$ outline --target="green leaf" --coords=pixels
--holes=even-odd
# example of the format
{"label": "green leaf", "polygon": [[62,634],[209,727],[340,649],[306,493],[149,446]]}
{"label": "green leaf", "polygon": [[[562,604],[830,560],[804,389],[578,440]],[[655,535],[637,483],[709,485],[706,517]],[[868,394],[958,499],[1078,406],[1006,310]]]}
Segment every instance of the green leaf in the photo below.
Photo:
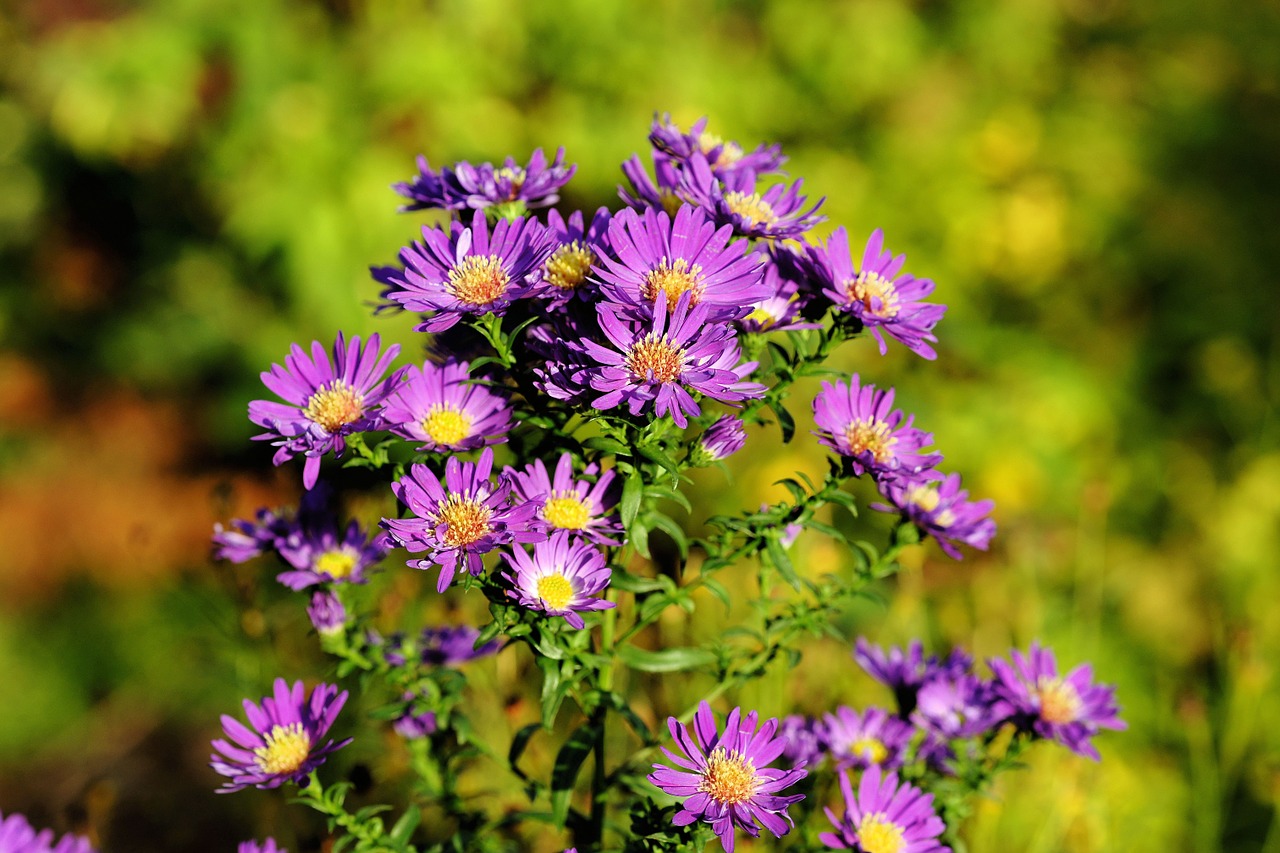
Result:
{"label": "green leaf", "polygon": [[537,658],[538,664],[543,670],[544,676],[541,698],[541,711],[543,727],[549,730],[553,727],[554,721],[560,707],[569,689],[569,685],[563,675],[561,662],[545,658]]}
{"label": "green leaf", "polygon": [[524,772],[519,769],[518,763],[531,739],[542,727],[537,723],[532,723],[521,728],[514,736],[508,754],[508,761],[511,768],[522,779],[526,778]]}
{"label": "green leaf", "polygon": [[639,471],[633,469],[625,480],[620,501],[620,516],[623,526],[629,529],[634,522],[638,513],[644,489],[643,477]]}
{"label": "green leaf", "polygon": [[675,543],[680,553],[682,559],[687,559],[689,552],[687,536],[682,528],[672,519],[665,515],[658,513],[651,513],[645,516],[652,526],[665,532]]}
{"label": "green leaf", "polygon": [[794,588],[798,590],[801,585],[790,559],[787,555],[778,537],[770,535],[767,539],[766,549],[770,562],[774,565],[785,580]]}
{"label": "green leaf", "polygon": [[637,448],[640,454],[646,458],[662,467],[675,476],[680,475],[680,469],[677,463],[660,449],[654,447],[642,446]]}
{"label": "green leaf", "polygon": [[622,442],[610,437],[604,436],[594,436],[582,442],[584,447],[602,452],[619,456],[631,457],[631,448]]}
{"label": "green leaf", "polygon": [[713,665],[717,659],[714,654],[702,648],[686,647],[650,651],[626,644],[617,650],[618,657],[629,667],[643,672],[670,672],[683,671]]}
{"label": "green leaf", "polygon": [[782,439],[784,444],[789,443],[794,436],[796,429],[796,425],[793,417],[787,409],[779,402],[775,401],[770,401],[769,406],[777,417],[782,434]]}
{"label": "green leaf", "polygon": [[727,589],[723,583],[713,578],[708,577],[703,579],[702,583],[716,598],[722,602],[727,611],[731,606],[731,599]]}
{"label": "green leaf", "polygon": [[392,841],[399,845],[407,845],[421,820],[421,813],[418,808],[410,806],[392,828],[390,835]]}
{"label": "green leaf", "polygon": [[648,528],[642,523],[638,523],[628,528],[628,541],[635,549],[638,554],[647,559],[651,558],[648,542]]}
{"label": "green leaf", "polygon": [[663,589],[664,586],[660,579],[648,578],[641,577],[625,570],[619,569],[612,572],[610,580],[610,586],[617,589],[634,593],[644,593]]}
{"label": "green leaf", "polygon": [[553,820],[557,827],[563,827],[568,815],[569,805],[578,773],[583,762],[591,751],[596,737],[595,726],[585,725],[574,732],[561,748],[557,755],[553,766],[551,778],[551,799]]}

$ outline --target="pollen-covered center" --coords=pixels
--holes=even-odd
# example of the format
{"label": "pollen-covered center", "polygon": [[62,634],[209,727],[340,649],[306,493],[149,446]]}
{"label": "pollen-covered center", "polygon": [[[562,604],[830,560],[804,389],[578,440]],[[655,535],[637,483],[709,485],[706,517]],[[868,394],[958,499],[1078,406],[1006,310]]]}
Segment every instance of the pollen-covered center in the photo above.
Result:
{"label": "pollen-covered center", "polygon": [[510,277],[502,265],[501,259],[495,255],[470,255],[449,271],[446,290],[459,301],[467,305],[480,306],[491,304],[505,294],[510,284]]}
{"label": "pollen-covered center", "polygon": [[707,763],[697,790],[707,794],[723,805],[733,805],[746,801],[755,795],[761,781],[752,762],[748,760],[738,751],[727,751],[723,748],[717,748],[707,757]]}
{"label": "pollen-covered center", "polygon": [[1067,724],[1076,721],[1080,716],[1082,708],[1081,699],[1073,686],[1059,678],[1042,677],[1037,681],[1036,692],[1040,701],[1040,717],[1051,724]]}
{"label": "pollen-covered center", "polygon": [[748,194],[734,191],[725,194],[724,200],[729,209],[734,213],[746,219],[753,225],[770,225],[776,222],[778,217],[770,204],[761,198],[758,193]]}
{"label": "pollen-covered center", "polygon": [[936,510],[940,502],[940,496],[938,491],[935,487],[928,485],[918,485],[909,489],[905,496],[905,502],[916,507],[922,511],[928,513]]}
{"label": "pollen-covered center", "polygon": [[747,324],[755,324],[762,331],[766,330],[776,323],[778,318],[766,309],[762,307],[756,307],[744,318],[743,322]]}
{"label": "pollen-covered center", "polygon": [[296,722],[286,726],[276,725],[264,736],[264,746],[256,748],[254,752],[258,766],[263,772],[271,774],[289,774],[298,771],[310,754],[311,742],[309,735],[304,731],[301,723]]}
{"label": "pollen-covered center", "polygon": [[518,167],[504,167],[495,170],[494,175],[497,181],[510,181],[510,189],[508,193],[508,200],[514,200],[517,196],[522,188],[527,176],[525,169]]}
{"label": "pollen-covered center", "polygon": [[879,739],[868,736],[864,736],[855,739],[850,743],[848,748],[850,753],[855,756],[861,756],[867,759],[872,764],[883,764],[888,755],[888,749]]}
{"label": "pollen-covered center", "polygon": [[873,812],[864,816],[857,829],[857,840],[859,848],[867,853],[903,853],[906,847],[903,829],[889,819],[881,812]]}
{"label": "pollen-covered center", "polygon": [[591,508],[587,502],[581,498],[575,490],[566,490],[552,493],[545,503],[542,512],[543,518],[554,527],[563,529],[580,530],[585,529],[591,519]]}
{"label": "pollen-covered center", "polygon": [[659,199],[663,209],[670,217],[674,217],[685,202],[675,191],[667,189],[663,189],[659,191]]}
{"label": "pollen-covered center", "polygon": [[558,248],[547,261],[545,267],[545,280],[559,290],[574,290],[583,283],[596,259],[595,255],[584,243],[575,240]]}
{"label": "pollen-covered center", "polygon": [[307,418],[320,426],[330,433],[336,433],[344,426],[359,419],[363,413],[363,396],[344,381],[339,379],[316,391],[308,400],[304,413]]}
{"label": "pollen-covered center", "polygon": [[327,574],[335,580],[342,580],[351,575],[357,563],[357,555],[343,549],[334,549],[323,553],[315,559],[314,568],[318,574]]}
{"label": "pollen-covered center", "polygon": [[432,442],[439,445],[456,445],[471,436],[472,420],[456,407],[446,404],[436,404],[431,406],[421,424],[423,431]]}
{"label": "pollen-covered center", "polygon": [[892,457],[892,448],[897,442],[888,424],[873,418],[871,419],[856,419],[846,426],[844,436],[849,446],[849,454],[855,456],[869,452],[878,463],[885,463]]}
{"label": "pollen-covered center", "polygon": [[690,306],[697,304],[703,294],[702,267],[698,264],[690,265],[688,261],[682,258],[671,261],[665,258],[661,262],[647,273],[641,286],[641,294],[648,302],[656,302],[661,291],[665,293],[668,311],[674,309],[680,298],[686,292],[692,292]]}
{"label": "pollen-covered center", "polygon": [[492,510],[481,501],[463,495],[451,494],[437,512],[437,518],[446,528],[442,538],[447,547],[457,547],[471,545],[492,531]]}
{"label": "pollen-covered center", "polygon": [[899,313],[899,297],[894,283],[874,271],[864,271],[846,284],[846,291],[850,299],[862,303],[865,311],[873,316],[881,318],[893,318]]}
{"label": "pollen-covered center", "polygon": [[552,573],[539,578],[537,582],[537,595],[549,610],[565,610],[574,596],[574,591],[571,583],[562,573]]}
{"label": "pollen-covered center", "polygon": [[684,351],[672,345],[666,337],[650,333],[631,346],[625,357],[626,366],[637,379],[667,383],[675,381],[682,373],[685,357]]}

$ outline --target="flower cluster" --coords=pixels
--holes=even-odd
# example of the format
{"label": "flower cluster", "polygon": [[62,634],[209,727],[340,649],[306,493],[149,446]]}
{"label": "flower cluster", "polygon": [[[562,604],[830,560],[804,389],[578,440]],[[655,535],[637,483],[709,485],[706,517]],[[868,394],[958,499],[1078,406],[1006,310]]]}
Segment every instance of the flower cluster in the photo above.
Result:
{"label": "flower cluster", "polygon": [[0,811],[0,850],[4,853],[97,853],[87,838],[68,833],[56,840],[52,830],[46,829],[37,831],[22,814],[10,813],[7,817]]}

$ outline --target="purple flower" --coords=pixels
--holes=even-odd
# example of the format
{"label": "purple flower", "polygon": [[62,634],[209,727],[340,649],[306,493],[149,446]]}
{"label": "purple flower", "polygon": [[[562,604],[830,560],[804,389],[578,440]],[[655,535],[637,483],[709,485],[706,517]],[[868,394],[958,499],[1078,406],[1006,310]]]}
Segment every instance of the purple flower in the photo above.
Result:
{"label": "purple flower", "polygon": [[579,613],[614,608],[615,604],[599,598],[598,594],[608,585],[611,573],[601,552],[588,544],[571,538],[567,531],[559,531],[546,541],[535,544],[532,555],[519,548],[502,556],[515,572],[502,574],[514,587],[506,593],[528,609],[541,611],[552,616],[562,616],[573,628],[582,629],[585,624]]}
{"label": "purple flower", "polygon": [[702,434],[692,452],[692,461],[695,466],[704,466],[727,458],[742,449],[746,442],[747,436],[741,420],[733,415],[724,415],[719,418]]}
{"label": "purple flower", "polygon": [[622,170],[630,185],[630,189],[619,185],[619,196],[632,208],[639,210],[649,208],[664,211],[670,216],[674,216],[682,205],[693,201],[683,183],[680,171],[671,160],[663,156],[655,155],[654,160],[656,182],[650,179],[639,157],[634,155],[622,165]]}
{"label": "purple flower", "polygon": [[692,294],[682,295],[667,323],[666,301],[659,299],[651,325],[623,320],[603,305],[598,308],[601,327],[614,350],[588,340],[581,342],[590,356],[601,365],[593,373],[589,384],[602,393],[591,404],[604,411],[625,403],[633,416],[651,405],[657,418],[669,414],[680,428],[687,427],[687,415],[698,415],[701,410],[690,391],[724,402],[734,402],[763,395],[764,385],[742,381],[756,366],[755,361],[737,365],[740,354],[732,329],[728,325],[707,323],[708,306],[706,302],[690,308]]}
{"label": "purple flower", "polygon": [[752,303],[771,295],[762,277],[762,258],[748,251],[742,242],[729,243],[732,230],[728,225],[718,230],[701,209],[683,205],[673,219],[666,212],[623,210],[611,220],[608,233],[615,257],[605,256],[598,271],[604,298],[629,308],[638,317],[652,316],[655,303],[665,301],[668,312],[674,309],[681,296],[688,292],[692,305],[706,305],[709,320],[733,320],[746,315]]}
{"label": "purple flower", "polygon": [[214,525],[213,546],[214,559],[225,560],[235,563],[242,563],[275,549],[278,541],[287,535],[291,527],[290,520],[279,515],[267,508],[259,508],[254,521],[235,519],[230,522],[230,530],[219,523]]}
{"label": "purple flower", "polygon": [[940,454],[925,452],[925,447],[933,443],[932,435],[913,427],[913,416],[904,416],[900,410],[892,410],[895,390],[882,391],[871,385],[861,386],[858,374],[853,374],[849,385],[839,380],[834,386],[825,381],[813,402],[814,418],[819,430],[813,432],[820,442],[848,459],[855,474],[871,473],[876,479],[910,477],[933,468],[942,458]]}
{"label": "purple flower", "polygon": [[898,511],[938,542],[943,551],[956,560],[963,556],[954,543],[960,543],[985,551],[996,532],[995,522],[988,517],[995,504],[990,500],[973,502],[968,500],[968,492],[960,488],[960,474],[952,474],[940,479],[880,481],[879,486],[881,492],[893,505],[872,504],[872,508],[882,511]]}
{"label": "purple flower", "polygon": [[414,713],[413,703],[418,699],[414,693],[405,693],[403,699],[407,704],[403,712],[394,721],[392,725],[393,730],[402,737],[408,740],[414,740],[427,737],[439,730],[436,714],[430,710],[419,713]]}
{"label": "purple flower", "polygon": [[764,267],[764,281],[772,295],[755,303],[749,313],[738,322],[741,329],[746,332],[757,333],[821,328],[821,324],[801,321],[800,312],[803,304],[797,295],[800,288],[795,282],[784,277],[775,263],[771,262]]}
{"label": "purple flower", "polygon": [[219,793],[237,791],[252,785],[260,789],[275,788],[288,781],[305,786],[309,774],[324,762],[329,754],[350,743],[350,739],[320,745],[348,697],[348,693],[326,683],[317,684],[307,699],[301,680],[290,686],[282,677],[274,682],[274,695],[263,698],[260,706],[246,699],[243,704],[251,729],[227,714],[221,717],[224,732],[230,740],[218,739],[211,744],[218,751],[211,756],[211,767],[231,780],[218,789]]}
{"label": "purple flower", "polygon": [[293,345],[283,367],[273,363],[271,370],[260,374],[264,385],[287,403],[260,400],[249,403],[249,420],[269,431],[255,439],[270,440],[278,449],[272,462],[278,467],[297,453],[306,456],[303,483],[309,490],[317,480],[322,454],[332,451],[338,457],[345,450],[345,435],[379,429],[382,423],[376,408],[401,379],[403,369],[388,378],[383,378],[400,349],[395,343],[379,353],[380,336],[373,334],[362,351],[360,337],[354,336],[348,344],[340,331],[333,347],[333,360],[319,342],[313,342],[310,356],[297,344]]}
{"label": "purple flower", "polygon": [[672,123],[669,114],[663,114],[661,118],[655,117],[649,139],[653,146],[667,156],[681,162],[690,160],[695,153],[704,156],[718,176],[742,169],[750,170],[758,174],[778,171],[786,160],[779,145],[766,146],[762,144],[750,153],[745,153],[738,143],[724,140],[718,136],[706,132],[708,117],[702,117],[685,133]]}
{"label": "purple flower", "polygon": [[237,849],[237,853],[289,853],[286,849],[278,846],[276,841],[272,838],[268,838],[264,842],[248,841],[240,843]]}
{"label": "purple flower", "polygon": [[974,737],[991,729],[1001,722],[1000,703],[993,685],[973,675],[935,676],[920,688],[917,698],[917,705],[912,717],[916,724],[926,731],[945,739]]}
{"label": "purple flower", "polygon": [[325,525],[312,527],[298,525],[292,535],[277,545],[279,554],[293,568],[276,576],[278,581],[293,590],[301,590],[324,583],[364,583],[368,581],[365,570],[383,560],[388,550],[379,539],[371,540],[356,521],[350,521],[345,530],[339,529],[335,518]]}
{"label": "purple flower", "polygon": [[821,722],[803,715],[795,714],[782,719],[778,729],[778,737],[788,741],[782,757],[795,766],[802,766],[816,764],[822,761],[826,754],[827,749],[825,729]]}
{"label": "purple flower", "polygon": [[878,228],[871,236],[865,248],[861,270],[854,273],[846,229],[840,228],[833,232],[824,248],[808,247],[814,272],[825,286],[824,292],[835,304],[855,317],[875,335],[882,354],[888,353],[883,331],[926,359],[936,359],[936,353],[929,344],[937,340],[931,331],[946,311],[946,306],[920,301],[934,291],[934,282],[899,273],[905,261],[905,255],[894,256],[890,251],[883,251],[883,233]]}
{"label": "purple flower", "polygon": [[871,766],[893,769],[902,765],[904,751],[912,737],[914,730],[908,723],[878,708],[868,708],[862,715],[847,706],[839,706],[834,714],[824,715],[824,730],[828,751],[840,769],[849,768],[865,769]]}
{"label": "purple flower", "polygon": [[499,650],[502,644],[500,640],[493,640],[477,648],[475,644],[480,635],[480,630],[469,625],[425,627],[420,636],[421,647],[420,658],[424,664],[451,667],[493,654]]}
{"label": "purple flower", "polygon": [[0,853],[97,853],[87,838],[69,833],[59,838],[55,845],[53,830],[45,829],[37,832],[22,814],[12,813],[7,817],[0,813]]}
{"label": "purple flower", "polygon": [[[551,531],[560,530],[570,531],[600,544],[620,545],[616,538],[621,532],[621,524],[617,519],[608,517],[620,498],[614,488],[615,472],[611,470],[599,474],[594,483],[573,478],[573,457],[567,451],[559,458],[552,478],[541,460],[536,460],[521,471],[508,467],[503,475],[512,485],[515,498],[534,506],[539,522]],[[591,464],[583,472],[590,477],[598,473],[598,466]]]}
{"label": "purple flower", "polygon": [[756,186],[756,174],[749,169],[737,169],[730,172],[721,180],[714,175],[706,158],[700,154],[694,154],[687,164],[683,174],[688,194],[701,207],[710,211],[716,224],[731,226],[735,235],[751,238],[772,239],[795,238],[827,219],[816,212],[825,200],[821,199],[807,211],[803,209],[807,199],[799,194],[803,182],[798,180],[789,187],[779,183],[760,193]]}
{"label": "purple flower", "polygon": [[339,599],[331,591],[317,590],[312,595],[307,611],[308,616],[317,632],[323,637],[331,637],[340,634],[344,629],[347,616],[345,608]]}
{"label": "purple flower", "polygon": [[431,169],[426,157],[418,157],[419,174],[410,181],[392,185],[395,191],[411,201],[400,209],[406,211],[433,208],[457,210],[467,208],[482,209],[495,205],[521,202],[528,208],[547,206],[557,203],[559,189],[565,185],[575,172],[576,165],[564,166],[564,148],[558,149],[555,160],[549,165],[541,148],[533,153],[527,166],[521,166],[509,156],[500,168],[486,162],[476,166],[462,161],[437,173]]}
{"label": "purple flower", "polygon": [[544,294],[552,299],[552,306],[561,305],[576,296],[585,299],[590,298],[596,289],[590,275],[609,249],[608,228],[612,216],[607,208],[601,207],[596,212],[590,224],[584,226],[584,214],[580,211],[572,212],[567,222],[555,209],[547,212],[547,226],[556,239],[556,247],[544,264],[543,277],[545,283]]}
{"label": "purple flower", "polygon": [[476,211],[470,227],[454,222],[450,234],[441,229],[423,227],[423,243],[415,242],[400,251],[400,259],[405,267],[402,280],[386,295],[409,310],[434,314],[415,327],[419,331],[440,332],[453,326],[465,315],[502,314],[513,300],[531,295],[541,287],[542,266],[555,248],[554,235],[533,219],[518,218],[498,221],[490,231],[483,211]]}
{"label": "purple flower", "polygon": [[664,792],[683,799],[681,810],[675,815],[674,824],[681,827],[699,820],[710,824],[727,853],[734,850],[736,828],[740,828],[753,837],[759,836],[758,822],[777,838],[787,834],[794,824],[787,812],[789,806],[803,799],[803,795],[780,795],[780,791],[798,782],[808,772],[799,767],[787,770],[766,767],[786,750],[788,741],[775,735],[779,721],[770,718],[757,729],[758,714],[754,710],[742,718],[740,708],[733,708],[726,721],[723,733],[719,733],[709,705],[705,701],[700,704],[694,719],[696,742],[685,727],[673,717],[668,718],[668,727],[683,756],[662,747],[665,756],[680,769],[673,769],[657,763],[647,779]]}
{"label": "purple flower", "polygon": [[987,661],[995,676],[994,686],[998,697],[1006,703],[1009,717],[1020,729],[1065,746],[1073,752],[1097,761],[1101,757],[1090,739],[1102,729],[1124,730],[1128,725],[1119,719],[1114,686],[1094,685],[1091,665],[1082,664],[1064,676],[1059,676],[1053,651],[1033,643],[1025,656],[1016,650],[1011,652],[1012,664],[1000,659]]}
{"label": "purple flower", "polygon": [[940,661],[936,655],[924,656],[920,641],[912,641],[905,651],[896,647],[890,647],[887,653],[878,646],[870,644],[863,636],[856,640],[853,656],[857,663],[872,677],[892,690],[898,705],[899,713],[905,719],[916,707],[918,694],[922,686],[936,678],[957,677],[967,673],[971,664],[971,658],[960,650],[955,650],[944,660]]}
{"label": "purple flower", "polygon": [[481,385],[468,382],[470,365],[466,361],[439,365],[426,361],[421,368],[409,366],[405,372],[406,380],[386,400],[383,415],[387,428],[396,435],[422,443],[417,450],[438,452],[468,450],[507,441],[506,435],[512,428],[511,409],[504,398]]}
{"label": "purple flower", "polygon": [[938,838],[946,828],[932,807],[933,796],[905,782],[900,784],[895,773],[883,775],[879,766],[872,766],[862,774],[856,797],[847,773],[840,773],[840,782],[845,804],[843,813],[838,815],[829,808],[824,810],[837,832],[820,834],[820,840],[830,848],[854,850],[865,853],[950,853],[950,848],[939,843]]}
{"label": "purple flower", "polygon": [[458,570],[464,568],[478,576],[483,570],[481,555],[513,541],[526,542],[540,540],[543,535],[528,528],[535,510],[531,505],[507,507],[507,499],[512,487],[505,480],[495,484],[491,478],[493,455],[492,448],[485,448],[477,463],[462,462],[455,456],[446,461],[444,484],[426,465],[414,464],[407,475],[393,484],[392,489],[397,497],[415,516],[403,519],[383,519],[382,524],[396,543],[413,553],[428,552],[425,559],[407,561],[407,565],[422,569],[438,564],[441,568],[437,589],[443,594]]}

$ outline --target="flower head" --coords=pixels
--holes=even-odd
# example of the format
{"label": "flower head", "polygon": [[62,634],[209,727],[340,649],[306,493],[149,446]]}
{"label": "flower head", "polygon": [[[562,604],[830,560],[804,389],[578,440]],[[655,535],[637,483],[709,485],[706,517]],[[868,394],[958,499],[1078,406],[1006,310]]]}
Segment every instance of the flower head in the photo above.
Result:
{"label": "flower head", "polygon": [[961,479],[958,473],[940,478],[888,480],[879,482],[880,491],[893,505],[873,504],[872,508],[883,511],[898,511],[936,541],[945,553],[955,559],[961,559],[962,555],[955,543],[960,543],[985,551],[996,532],[995,522],[988,517],[995,504],[992,500],[969,501],[967,491],[960,488]]}
{"label": "flower head", "polygon": [[[620,544],[616,538],[621,532],[621,522],[609,516],[619,499],[618,489],[613,488],[616,474],[611,470],[599,474],[594,481],[574,478],[572,455],[566,452],[558,460],[553,477],[549,475],[543,462],[537,459],[522,471],[511,468],[504,470],[504,477],[511,483],[515,499],[531,504],[535,508],[537,520],[549,531],[563,530],[577,534],[600,544],[613,545]],[[582,472],[588,476],[597,476],[598,466],[591,464]]]}
{"label": "flower head", "polygon": [[574,211],[566,221],[555,209],[547,212],[547,225],[556,242],[556,246],[544,264],[543,273],[544,284],[543,295],[550,298],[553,306],[559,306],[574,298],[592,299],[597,289],[592,276],[602,257],[609,253],[608,225],[613,216],[607,208],[602,207],[597,210],[589,224],[585,224],[582,211]]}
{"label": "flower head", "polygon": [[787,746],[781,756],[795,766],[814,765],[822,761],[827,752],[826,731],[821,721],[799,714],[794,714],[781,719],[777,736],[787,741]]}
{"label": "flower head", "polygon": [[820,428],[813,433],[822,444],[848,458],[855,474],[870,473],[878,479],[914,476],[935,467],[942,458],[940,454],[925,452],[925,448],[933,442],[932,435],[912,427],[913,417],[892,408],[895,390],[882,391],[871,385],[861,386],[858,375],[854,373],[849,384],[838,380],[834,386],[825,381],[813,404],[815,424]]}
{"label": "flower head", "polygon": [[609,583],[611,572],[605,563],[604,555],[593,546],[572,538],[567,531],[559,531],[546,541],[534,544],[532,555],[520,548],[502,555],[514,572],[503,575],[514,587],[506,593],[525,607],[554,616],[562,616],[573,628],[582,629],[585,624],[580,613],[614,608],[615,604],[597,597]]}
{"label": "flower head", "polygon": [[773,258],[776,252],[765,254],[770,260],[764,268],[764,281],[771,295],[754,303],[749,313],[738,321],[739,326],[744,332],[760,333],[820,328],[821,324],[803,321],[800,312],[804,304],[799,293],[799,286],[795,281],[785,277]]}
{"label": "flower head", "polygon": [[501,640],[493,640],[477,647],[476,642],[480,636],[480,630],[469,625],[427,627],[423,629],[420,636],[420,658],[424,664],[451,667],[494,654],[501,648]]}
{"label": "flower head", "polygon": [[906,649],[891,647],[886,651],[870,643],[863,636],[856,640],[853,656],[856,662],[872,677],[892,690],[898,705],[899,713],[903,718],[908,717],[916,707],[918,695],[922,686],[937,678],[956,677],[968,673],[972,660],[963,651],[955,650],[945,659],[941,660],[935,655],[925,656],[920,641],[912,641]]}
{"label": "flower head", "polygon": [[392,723],[393,730],[402,737],[408,740],[414,740],[427,737],[439,730],[436,714],[430,710],[415,713],[414,705],[417,699],[416,695],[412,693],[405,693],[403,699],[406,703],[404,710]]}
{"label": "flower head", "polygon": [[45,829],[37,832],[22,814],[12,813],[7,817],[0,813],[0,853],[97,853],[87,838],[68,833],[54,842],[53,830]]}
{"label": "flower head", "polygon": [[211,767],[220,774],[231,779],[218,789],[220,793],[236,791],[251,786],[263,789],[277,787],[289,781],[305,786],[309,774],[324,762],[329,754],[350,743],[350,739],[321,744],[347,699],[349,693],[329,684],[319,683],[307,698],[301,680],[290,686],[282,677],[274,682],[273,696],[263,697],[260,706],[247,699],[243,703],[249,726],[226,714],[221,719],[224,731],[230,740],[218,739],[211,743],[217,751],[211,757]]}
{"label": "flower head", "polygon": [[669,215],[675,215],[681,205],[694,202],[684,185],[681,172],[677,165],[664,155],[655,154],[653,158],[656,180],[651,180],[640,158],[634,155],[622,164],[622,170],[631,187],[619,186],[619,196],[629,206],[637,210],[651,209],[664,211]]}
{"label": "flower head", "polygon": [[869,708],[861,714],[846,706],[839,706],[835,712],[824,715],[824,733],[829,754],[833,757],[838,768],[851,768],[864,769],[873,765],[891,769],[902,766],[904,749],[911,739],[914,730],[908,723],[879,708]]}
{"label": "flower head", "polygon": [[292,568],[276,576],[278,581],[291,589],[300,590],[323,583],[367,583],[366,570],[379,562],[385,557],[388,550],[380,537],[371,539],[356,521],[350,521],[343,530],[334,518],[324,525],[297,524],[291,536],[279,544],[277,549],[280,555]]}
{"label": "flower head", "polygon": [[802,181],[797,181],[789,187],[779,183],[761,192],[757,187],[755,173],[749,169],[736,169],[719,178],[714,174],[706,158],[700,154],[694,154],[687,164],[683,174],[688,195],[700,206],[710,211],[717,225],[730,225],[735,235],[752,238],[781,239],[797,237],[827,219],[816,212],[825,200],[821,199],[806,211],[804,207],[807,199],[800,194]]}
{"label": "flower head", "polygon": [[278,846],[276,841],[272,838],[268,838],[264,842],[248,841],[240,843],[237,849],[237,853],[289,853],[286,849]]}
{"label": "flower head", "polygon": [[229,529],[220,523],[214,525],[213,558],[240,564],[276,548],[278,544],[291,530],[290,520],[265,507],[258,510],[254,520],[238,519],[231,520]]}
{"label": "flower head", "polygon": [[741,450],[746,443],[747,435],[741,420],[733,415],[723,415],[710,425],[699,439],[692,452],[693,464],[703,466],[725,459]]}
{"label": "flower head", "polygon": [[921,687],[912,719],[921,728],[944,739],[973,737],[989,730],[1001,722],[1002,706],[994,685],[971,674],[940,675],[931,679]]}
{"label": "flower head", "polygon": [[711,825],[727,853],[734,851],[735,831],[740,828],[753,837],[759,836],[757,822],[778,838],[786,834],[793,825],[787,807],[803,799],[803,795],[783,795],[778,793],[802,779],[808,772],[799,766],[788,770],[767,767],[788,747],[788,740],[776,736],[778,720],[766,720],[757,731],[758,715],[754,711],[742,717],[739,707],[730,712],[722,733],[718,731],[709,704],[701,702],[694,719],[695,741],[686,727],[673,717],[668,719],[668,727],[682,755],[663,747],[664,755],[680,769],[657,764],[647,779],[662,791],[683,799],[682,807],[673,820],[678,827],[701,820]]}
{"label": "flower head", "polygon": [[737,143],[707,132],[708,118],[704,116],[694,123],[688,132],[683,132],[672,122],[669,113],[660,117],[655,116],[649,140],[660,153],[682,165],[696,154],[705,157],[718,177],[740,170],[749,170],[759,174],[778,171],[786,160],[779,145],[761,145],[748,153]]}
{"label": "flower head", "polygon": [[464,161],[437,171],[431,169],[426,157],[418,157],[419,173],[410,181],[392,185],[395,191],[410,201],[400,209],[406,211],[434,208],[456,210],[469,208],[478,209],[519,202],[526,208],[549,206],[558,202],[558,190],[564,186],[576,171],[576,165],[564,166],[564,148],[558,149],[555,160],[549,164],[541,148],[534,151],[527,165],[522,166],[509,156],[500,167],[487,162],[476,166]]}
{"label": "flower head", "polygon": [[438,365],[426,361],[421,368],[408,366],[405,380],[386,401],[383,414],[388,429],[395,434],[421,443],[417,450],[441,452],[469,450],[506,441],[508,432],[513,428],[512,411],[505,398],[481,385],[469,382],[469,364],[465,361]]}
{"label": "flower head", "polygon": [[950,849],[937,841],[945,826],[932,807],[933,796],[905,782],[900,784],[895,773],[883,774],[879,766],[873,766],[863,772],[856,796],[847,773],[840,773],[840,784],[845,803],[844,811],[838,815],[829,808],[824,810],[837,831],[820,834],[820,840],[830,848],[849,849],[865,853],[950,853]]}
{"label": "flower head", "polygon": [[347,617],[345,608],[340,600],[333,593],[326,590],[316,590],[312,595],[310,603],[307,609],[308,616],[318,634],[324,637],[331,637],[340,634],[344,629]]}

